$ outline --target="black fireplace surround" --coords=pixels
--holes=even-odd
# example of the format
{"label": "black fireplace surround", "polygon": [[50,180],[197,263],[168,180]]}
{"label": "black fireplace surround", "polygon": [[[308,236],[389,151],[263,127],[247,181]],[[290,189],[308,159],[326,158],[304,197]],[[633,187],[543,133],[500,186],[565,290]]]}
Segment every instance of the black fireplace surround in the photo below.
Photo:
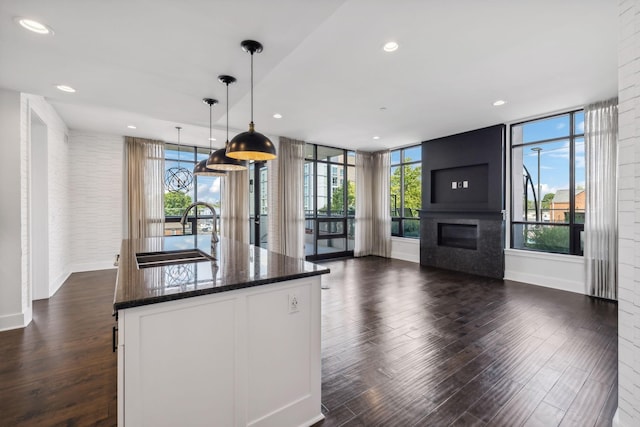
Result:
{"label": "black fireplace surround", "polygon": [[420,264],[502,279],[504,275],[504,221],[503,217],[504,201],[504,145],[505,125],[497,125],[486,128],[423,142],[422,147],[423,168],[422,173],[422,195],[420,255]]}

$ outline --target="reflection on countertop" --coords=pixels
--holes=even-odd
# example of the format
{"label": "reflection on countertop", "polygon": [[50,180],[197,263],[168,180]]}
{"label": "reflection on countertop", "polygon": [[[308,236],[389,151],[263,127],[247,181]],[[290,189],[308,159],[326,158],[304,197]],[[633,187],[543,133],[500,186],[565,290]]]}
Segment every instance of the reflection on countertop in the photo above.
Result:
{"label": "reflection on countertop", "polygon": [[[247,244],[223,238],[212,249],[210,235],[187,235],[123,240],[120,254],[114,301],[114,312],[121,309],[208,294],[227,291],[329,273],[328,268]],[[136,257],[137,253],[175,251],[197,249],[214,258],[216,261],[174,263],[150,268],[138,268]]]}

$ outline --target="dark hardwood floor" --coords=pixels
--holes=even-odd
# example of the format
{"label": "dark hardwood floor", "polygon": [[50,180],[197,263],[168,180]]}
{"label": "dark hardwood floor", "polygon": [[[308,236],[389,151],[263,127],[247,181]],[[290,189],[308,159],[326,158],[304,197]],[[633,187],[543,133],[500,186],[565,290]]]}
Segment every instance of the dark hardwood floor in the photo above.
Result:
{"label": "dark hardwood floor", "polygon": [[[483,426],[550,425],[609,426],[617,404],[617,304],[565,292],[422,267],[413,263],[372,257],[324,262],[333,272],[324,278],[331,288],[322,291],[323,353],[323,411],[327,418],[316,426]],[[0,332],[0,426],[110,426],[116,424],[116,354],[111,352],[111,308],[116,270],[73,274],[52,299],[34,302],[34,321],[26,329]]]}
{"label": "dark hardwood floor", "polygon": [[0,426],[111,426],[117,423],[116,393],[117,389],[117,356],[111,350],[111,329],[114,324],[112,309],[116,270],[106,270],[93,272],[72,274],[58,292],[48,300],[33,301],[33,322],[23,329],[0,332]]}
{"label": "dark hardwood floor", "polygon": [[566,292],[512,282],[495,280],[430,268],[402,261],[371,257],[327,262],[332,271],[327,280],[331,288],[322,294],[323,349],[322,402],[326,419],[317,426],[559,426],[609,426],[617,405],[617,304]]}

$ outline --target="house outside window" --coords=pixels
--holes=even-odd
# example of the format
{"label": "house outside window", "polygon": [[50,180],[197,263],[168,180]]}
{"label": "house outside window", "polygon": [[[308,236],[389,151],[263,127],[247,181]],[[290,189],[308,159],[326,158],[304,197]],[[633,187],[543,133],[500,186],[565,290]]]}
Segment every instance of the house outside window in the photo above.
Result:
{"label": "house outside window", "polygon": [[516,124],[511,126],[512,213],[511,224],[511,248],[578,255],[582,255],[585,205],[585,197],[584,112],[579,110]]}
{"label": "house outside window", "polygon": [[422,176],[422,145],[417,145],[391,151],[391,157],[390,202],[392,222],[392,236],[415,238],[420,238],[420,225],[419,214],[422,198],[421,192],[422,186],[421,180]]}
{"label": "house outside window", "polygon": [[[207,176],[194,176],[192,172],[196,163],[209,157],[209,150],[205,148],[172,144],[165,144],[165,183],[164,206],[165,224],[164,235],[198,234],[211,234],[213,227],[213,216],[210,210],[203,206],[197,206],[190,211],[184,229],[180,223],[181,217],[188,206],[193,202],[199,201],[209,203],[215,207],[218,215],[218,230],[219,223],[221,192],[221,177]],[[172,173],[178,170],[187,178],[187,182],[192,182],[185,188],[171,188],[167,184],[167,179]]]}

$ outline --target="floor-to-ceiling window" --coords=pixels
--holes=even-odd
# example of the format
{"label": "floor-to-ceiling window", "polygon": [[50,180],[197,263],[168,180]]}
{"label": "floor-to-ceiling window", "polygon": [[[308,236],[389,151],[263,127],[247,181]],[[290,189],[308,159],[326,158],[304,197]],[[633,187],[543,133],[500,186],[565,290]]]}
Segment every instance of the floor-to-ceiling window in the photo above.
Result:
{"label": "floor-to-ceiling window", "polygon": [[221,177],[207,176],[194,176],[192,172],[196,163],[209,157],[209,150],[205,148],[171,144],[166,144],[165,151],[165,235],[196,234],[210,234],[213,229],[213,215],[208,208],[201,206],[191,209],[184,227],[180,223],[180,219],[187,207],[193,202],[199,201],[208,203],[214,206],[217,212],[219,221],[221,193]]}
{"label": "floor-to-ceiling window", "polygon": [[582,235],[584,228],[585,188],[584,123],[584,112],[580,110],[511,125],[512,199],[512,239],[511,244],[512,248],[581,255],[583,251]]}
{"label": "floor-to-ceiling window", "polygon": [[308,259],[319,259],[352,255],[354,246],[355,214],[355,152],[347,150],[307,143],[305,147],[304,184],[305,234],[305,253]]}
{"label": "floor-to-ceiling window", "polygon": [[420,238],[420,227],[419,212],[421,208],[422,194],[421,196],[422,183],[421,179],[422,153],[421,144],[391,151],[391,157],[390,202],[392,222],[392,236],[415,238]]}

